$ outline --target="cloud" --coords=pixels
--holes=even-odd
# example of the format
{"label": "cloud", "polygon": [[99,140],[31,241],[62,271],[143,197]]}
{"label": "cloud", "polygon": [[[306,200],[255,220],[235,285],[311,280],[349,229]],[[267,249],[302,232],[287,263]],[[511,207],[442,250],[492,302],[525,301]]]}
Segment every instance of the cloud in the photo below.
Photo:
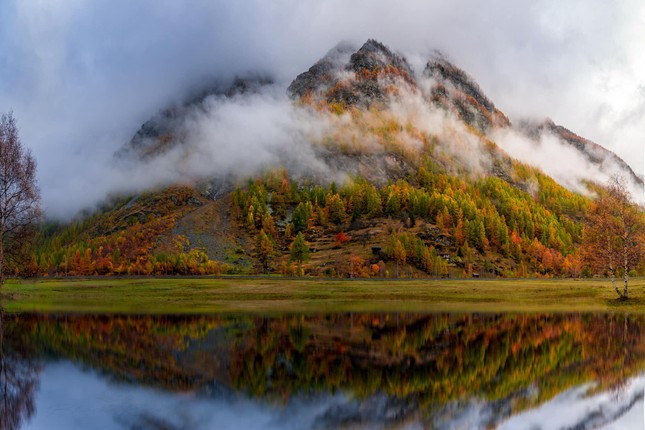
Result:
{"label": "cloud", "polygon": [[[121,188],[148,186],[160,183],[185,182],[195,183],[205,178],[226,178],[230,176],[242,179],[263,169],[281,165],[288,166],[293,175],[303,170],[325,174],[329,173],[326,165],[317,158],[310,143],[319,139],[332,125],[332,115],[319,115],[305,109],[295,109],[283,86],[267,85],[255,91],[230,97],[214,95],[208,96],[201,104],[191,107],[179,121],[177,134],[180,139],[167,152],[136,165],[135,179],[130,178]],[[129,162],[124,166],[114,165],[114,169],[129,168]]]}
{"label": "cloud", "polygon": [[645,61],[639,45],[645,35],[645,6],[635,0],[611,4],[600,0],[563,2],[540,0],[528,6],[509,0],[495,0],[483,6],[475,0],[454,2],[426,1],[393,2],[382,0],[300,2],[295,0],[202,1],[186,4],[168,0],[117,1],[61,0],[56,2],[7,0],[0,3],[0,111],[14,110],[24,144],[32,148],[37,159],[44,204],[49,213],[62,215],[98,200],[116,179],[107,176],[112,154],[132,137],[141,124],[160,108],[181,98],[187,91],[215,77],[226,78],[251,71],[270,74],[283,86],[323,55],[341,39],[361,43],[371,36],[417,60],[412,63],[422,65],[427,53],[439,48],[474,77],[496,104],[513,118],[549,118],[615,151],[639,172],[643,172],[645,131],[644,98]]}
{"label": "cloud", "polygon": [[[550,132],[543,132],[534,140],[513,129],[497,129],[491,134],[491,138],[512,157],[527,164],[537,167],[567,188],[584,195],[588,195],[589,191],[584,182],[589,181],[594,181],[601,184],[607,184],[612,176],[618,175],[625,176],[623,169],[612,160],[605,158],[600,164],[592,163],[580,152]],[[633,198],[641,204],[645,203],[645,198],[640,185],[636,184],[629,178],[625,177],[628,188]]]}

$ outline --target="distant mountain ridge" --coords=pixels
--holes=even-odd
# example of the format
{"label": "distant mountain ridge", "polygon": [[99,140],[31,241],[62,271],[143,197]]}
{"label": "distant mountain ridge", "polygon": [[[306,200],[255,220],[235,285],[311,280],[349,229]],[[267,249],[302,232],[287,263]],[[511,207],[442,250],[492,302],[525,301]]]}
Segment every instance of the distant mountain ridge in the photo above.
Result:
{"label": "distant mountain ridge", "polygon": [[598,144],[580,136],[568,129],[560,125],[555,124],[551,119],[546,119],[540,124],[526,122],[522,125],[530,135],[536,136],[546,131],[559,138],[564,142],[577,150],[590,162],[596,164],[601,164],[607,160],[611,162],[616,163],[625,174],[626,177],[631,179],[639,185],[643,186],[643,178],[635,173],[631,167],[618,155]]}

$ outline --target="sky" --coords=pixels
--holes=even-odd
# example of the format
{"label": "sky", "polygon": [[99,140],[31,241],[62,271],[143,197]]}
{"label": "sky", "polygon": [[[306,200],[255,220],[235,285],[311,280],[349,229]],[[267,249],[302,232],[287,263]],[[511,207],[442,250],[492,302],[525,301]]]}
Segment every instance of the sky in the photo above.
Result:
{"label": "sky", "polygon": [[253,72],[273,76],[283,87],[343,39],[359,44],[371,37],[406,55],[417,70],[436,49],[471,74],[498,107],[514,120],[548,118],[612,150],[628,162],[638,174],[643,174],[645,131],[645,60],[641,46],[645,36],[645,3],[637,0],[612,1],[602,0],[538,0],[528,3],[509,0],[404,1],[370,0],[341,1],[255,0],[178,2],[174,0],[3,0],[0,4],[0,112],[14,111],[23,144],[32,150],[37,162],[44,209],[52,216],[64,216],[100,200],[128,182],[146,178],[128,177],[109,168],[113,153],[126,143],[144,122],[167,104],[181,100],[187,92],[210,80]]}

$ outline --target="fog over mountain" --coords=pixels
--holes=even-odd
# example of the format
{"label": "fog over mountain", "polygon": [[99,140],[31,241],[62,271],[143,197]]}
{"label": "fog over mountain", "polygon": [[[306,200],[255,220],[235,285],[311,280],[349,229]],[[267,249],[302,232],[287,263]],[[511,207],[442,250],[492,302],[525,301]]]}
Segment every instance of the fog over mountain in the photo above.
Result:
{"label": "fog over mountain", "polygon": [[[472,0],[453,4],[437,1],[396,3],[381,1],[342,2],[337,0],[304,4],[296,1],[195,2],[188,6],[171,1],[124,2],[63,0],[51,3],[11,0],[0,3],[0,111],[14,110],[24,144],[31,147],[37,159],[45,209],[51,216],[67,216],[104,198],[108,192],[155,183],[150,171],[130,172],[129,177],[113,165],[113,154],[129,141],[142,124],[166,106],[182,102],[186,96],[215,81],[225,82],[250,73],[272,77],[277,89],[251,97],[259,103],[246,106],[259,120],[236,122],[230,116],[242,112],[237,104],[219,112],[232,137],[226,140],[232,149],[240,146],[235,141],[255,141],[233,163],[268,161],[276,155],[269,148],[285,134],[296,140],[317,131],[283,111],[290,101],[282,92],[297,75],[306,70],[342,39],[359,46],[371,37],[404,54],[415,71],[421,71],[434,49],[441,50],[456,64],[469,72],[501,111],[514,123],[523,118],[541,122],[545,117],[619,154],[639,175],[643,170],[643,142],[645,138],[645,63],[639,45],[645,35],[645,6],[635,0],[612,4],[598,0],[570,2],[534,1],[530,7],[507,0],[497,0],[484,6]],[[212,157],[212,161],[228,165],[223,157]],[[163,165],[154,170],[163,177]]]}

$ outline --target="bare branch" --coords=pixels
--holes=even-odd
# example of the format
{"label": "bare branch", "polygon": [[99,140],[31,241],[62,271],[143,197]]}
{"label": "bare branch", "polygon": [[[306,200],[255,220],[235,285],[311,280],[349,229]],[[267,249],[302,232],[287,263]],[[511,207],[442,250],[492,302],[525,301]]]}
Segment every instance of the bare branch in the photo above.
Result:
{"label": "bare branch", "polygon": [[8,261],[17,261],[22,253],[28,248],[26,244],[33,235],[33,230],[41,215],[40,204],[40,195],[36,180],[36,163],[30,151],[23,147],[19,137],[15,119],[10,111],[9,113],[0,115],[0,285],[3,281]]}

